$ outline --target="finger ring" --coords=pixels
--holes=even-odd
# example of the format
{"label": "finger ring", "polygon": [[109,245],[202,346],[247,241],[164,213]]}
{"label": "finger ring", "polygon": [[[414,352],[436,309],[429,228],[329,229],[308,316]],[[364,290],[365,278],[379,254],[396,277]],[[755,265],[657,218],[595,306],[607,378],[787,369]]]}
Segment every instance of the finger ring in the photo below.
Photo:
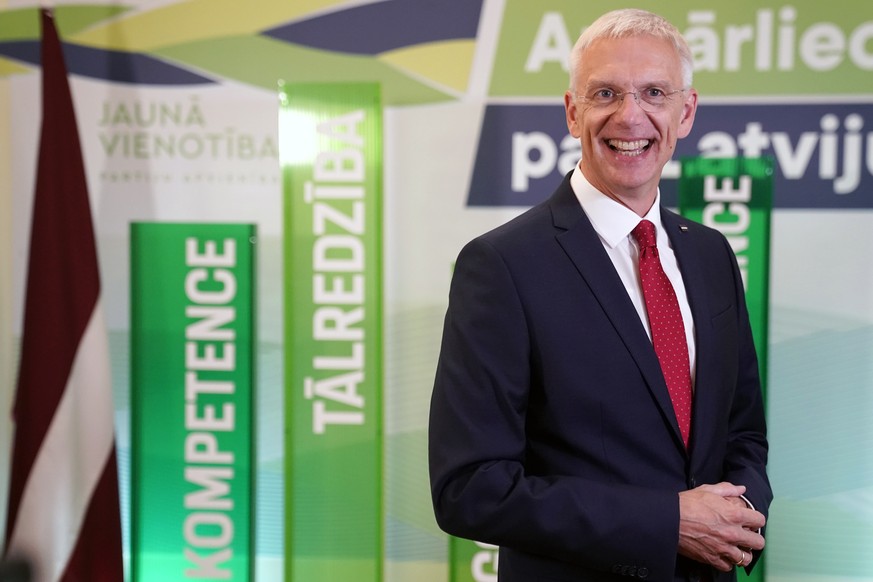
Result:
{"label": "finger ring", "polygon": [[736,565],[741,566],[744,564],[746,558],[745,557],[745,553],[742,549],[741,552],[741,557],[740,561],[736,563]]}

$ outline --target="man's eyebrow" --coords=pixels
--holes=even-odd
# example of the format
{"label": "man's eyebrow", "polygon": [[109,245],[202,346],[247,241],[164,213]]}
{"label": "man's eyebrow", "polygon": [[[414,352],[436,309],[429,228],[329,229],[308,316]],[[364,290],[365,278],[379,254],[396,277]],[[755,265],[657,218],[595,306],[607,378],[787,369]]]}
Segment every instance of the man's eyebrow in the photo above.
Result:
{"label": "man's eyebrow", "polygon": [[[604,79],[589,79],[584,86],[585,91],[594,88],[602,88],[606,87],[611,88],[616,88],[621,86],[621,83],[616,82]],[[666,80],[659,80],[651,80],[636,84],[633,88],[635,89],[651,87],[671,87],[672,83]]]}
{"label": "man's eyebrow", "polygon": [[585,88],[600,87],[610,87],[616,85],[613,82],[605,80],[599,79],[589,79],[584,86]]}

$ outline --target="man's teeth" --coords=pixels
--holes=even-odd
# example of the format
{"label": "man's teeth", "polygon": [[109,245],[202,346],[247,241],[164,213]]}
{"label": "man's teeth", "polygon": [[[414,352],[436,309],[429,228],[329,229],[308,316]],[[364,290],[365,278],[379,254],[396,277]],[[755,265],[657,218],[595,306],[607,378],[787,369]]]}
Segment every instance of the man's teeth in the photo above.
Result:
{"label": "man's teeth", "polygon": [[640,154],[644,148],[649,145],[650,141],[648,140],[642,140],[626,141],[613,139],[608,141],[608,145],[621,153],[630,154]]}

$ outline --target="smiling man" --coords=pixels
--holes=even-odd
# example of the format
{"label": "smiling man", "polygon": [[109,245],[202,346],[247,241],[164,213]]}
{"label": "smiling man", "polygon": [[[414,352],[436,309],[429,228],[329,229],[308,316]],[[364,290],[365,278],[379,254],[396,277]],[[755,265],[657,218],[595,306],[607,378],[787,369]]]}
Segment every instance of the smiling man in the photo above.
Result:
{"label": "smiling man", "polygon": [[686,73],[677,64],[678,47],[670,40],[655,36],[634,36],[628,37],[590,39],[584,36],[576,46],[571,63],[575,72],[571,78],[571,89],[564,95],[568,127],[572,136],[581,140],[583,154],[579,167],[589,183],[602,193],[643,216],[655,201],[662,168],[673,154],[677,139],[686,137],[691,130],[697,106],[697,92],[691,88],[690,72]]}
{"label": "smiling man", "polygon": [[767,441],[758,370],[739,271],[731,247],[720,233],[684,219],[660,206],[658,179],[678,140],[690,134],[697,108],[690,51],[677,29],[659,16],[639,10],[619,10],[600,17],[579,38],[570,59],[570,88],[564,96],[568,129],[582,144],[582,160],[547,201],[466,245],[456,263],[431,406],[429,445],[432,496],[438,524],[450,534],[500,545],[499,578],[502,582],[651,580],[728,582],[736,579],[736,567],[753,568],[764,546],[763,529],[772,494],[766,473]]}

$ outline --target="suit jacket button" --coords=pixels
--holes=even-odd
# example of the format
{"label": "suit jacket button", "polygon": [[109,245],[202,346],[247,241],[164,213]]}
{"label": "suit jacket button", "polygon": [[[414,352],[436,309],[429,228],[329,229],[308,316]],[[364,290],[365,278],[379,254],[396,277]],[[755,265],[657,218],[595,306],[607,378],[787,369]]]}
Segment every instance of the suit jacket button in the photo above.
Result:
{"label": "suit jacket button", "polygon": [[649,572],[647,568],[645,567],[641,567],[637,569],[637,573],[636,574],[638,578],[642,579],[646,579],[648,576]]}
{"label": "suit jacket button", "polygon": [[697,487],[697,484],[696,479],[694,476],[690,476],[688,480],[689,488],[689,489],[693,489]]}

